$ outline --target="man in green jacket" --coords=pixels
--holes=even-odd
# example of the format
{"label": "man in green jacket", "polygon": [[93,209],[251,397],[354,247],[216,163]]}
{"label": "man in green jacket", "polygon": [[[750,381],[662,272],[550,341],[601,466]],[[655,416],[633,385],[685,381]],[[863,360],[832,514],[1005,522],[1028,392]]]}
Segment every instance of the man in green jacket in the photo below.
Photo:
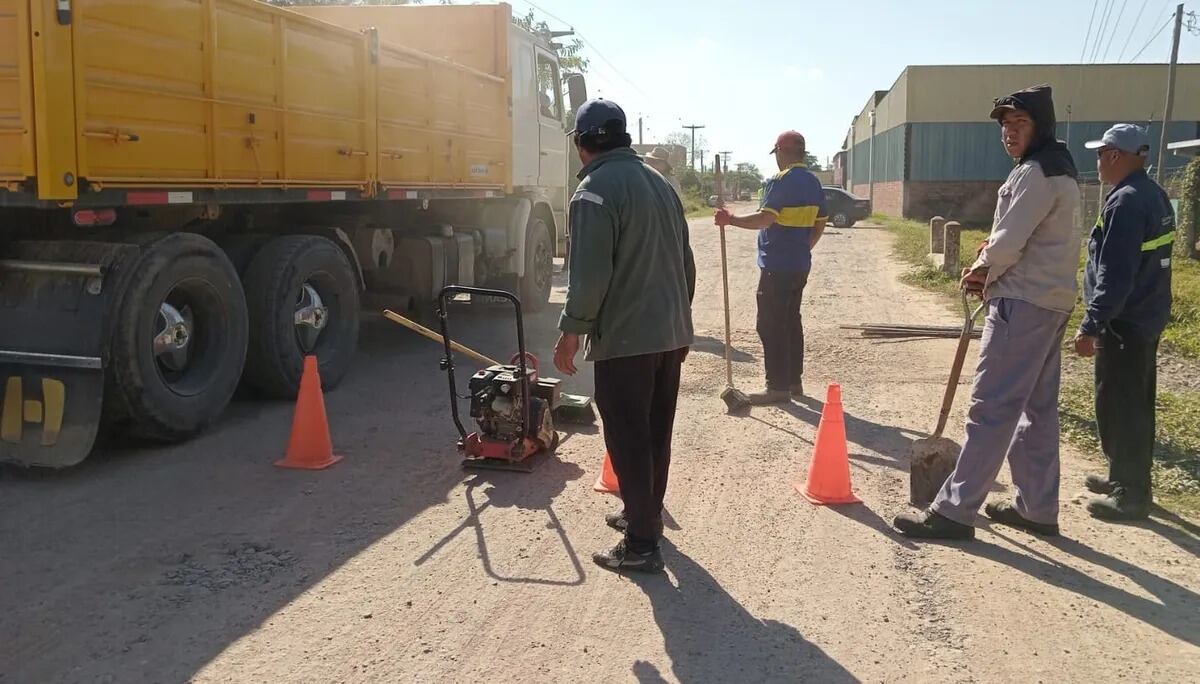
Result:
{"label": "man in green jacket", "polygon": [[605,516],[608,525],[624,533],[624,539],[613,548],[592,554],[595,562],[606,569],[657,572],[664,568],[659,543],[662,530],[662,509],[670,464],[672,432],[682,364],[694,339],[690,304],[695,289],[695,266],[682,204],[671,186],[632,150],[624,112],[614,103],[597,98],[579,108],[572,137],[584,167],[579,175],[581,182],[570,203],[571,242],[568,296],[558,325],[562,333],[555,348],[555,365],[561,372],[574,376],[581,335],[587,337],[586,359],[594,362],[595,400],[602,417],[605,441],[621,490],[625,510]]}

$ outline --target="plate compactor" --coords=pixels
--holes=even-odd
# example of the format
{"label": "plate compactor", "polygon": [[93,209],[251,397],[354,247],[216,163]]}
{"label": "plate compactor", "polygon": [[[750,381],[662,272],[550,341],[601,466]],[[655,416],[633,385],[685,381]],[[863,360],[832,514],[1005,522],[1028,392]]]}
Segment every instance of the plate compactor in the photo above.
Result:
{"label": "plate compactor", "polygon": [[[455,286],[449,286],[440,291],[438,313],[445,353],[440,365],[448,377],[453,420],[461,436],[458,446],[464,455],[463,467],[531,472],[534,466],[533,457],[554,450],[559,442],[551,413],[559,397],[559,379],[539,378],[537,357],[526,351],[520,301],[514,294],[500,290]],[[474,419],[478,430],[468,434],[460,418],[451,339],[448,322],[449,301],[459,294],[503,299],[512,303],[515,311],[518,351],[508,364],[494,364],[475,373],[469,380],[470,417]]]}

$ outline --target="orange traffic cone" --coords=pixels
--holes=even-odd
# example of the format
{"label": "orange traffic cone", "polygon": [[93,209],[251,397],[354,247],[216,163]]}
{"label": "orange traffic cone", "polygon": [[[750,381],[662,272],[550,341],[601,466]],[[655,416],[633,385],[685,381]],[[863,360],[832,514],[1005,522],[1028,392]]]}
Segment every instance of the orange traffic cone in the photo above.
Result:
{"label": "orange traffic cone", "polygon": [[297,400],[290,439],[284,459],[274,462],[277,467],[315,470],[326,468],[341,460],[341,456],[333,454],[316,357],[311,355],[306,357]]}
{"label": "orange traffic cone", "polygon": [[619,483],[611,462],[611,458],[608,452],[606,452],[601,472],[594,485],[594,490],[598,492],[614,494],[619,496],[620,492]]}
{"label": "orange traffic cone", "polygon": [[816,435],[814,450],[805,484],[796,483],[794,487],[811,502],[820,505],[831,504],[862,503],[852,492],[850,478],[847,443],[841,398],[840,385],[831,383],[828,387],[826,400]]}

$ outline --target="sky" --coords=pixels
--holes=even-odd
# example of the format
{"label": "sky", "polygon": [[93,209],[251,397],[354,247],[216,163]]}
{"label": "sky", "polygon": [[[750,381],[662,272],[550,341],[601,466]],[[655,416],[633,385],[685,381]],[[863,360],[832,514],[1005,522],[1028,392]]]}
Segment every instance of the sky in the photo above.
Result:
{"label": "sky", "polygon": [[[739,0],[532,0],[535,14],[556,29],[574,28],[586,43],[589,95],[615,100],[626,111],[636,143],[636,120],[641,115],[647,144],[690,124],[705,124],[709,160],[717,150],[731,150],[732,163],[749,160],[765,172],[775,168],[769,152],[778,133],[792,128],[805,134],[809,150],[823,163],[840,149],[852,116],[860,111],[874,90],[888,90],[908,64],[950,64],[1080,63],[1088,39],[1085,61],[1089,62],[1106,6],[1110,10],[1095,62],[1127,62],[1144,47],[1138,62],[1167,62],[1170,53],[1171,27],[1166,25],[1178,0],[849,0]],[[1200,37],[1183,30],[1179,62],[1200,62]],[[508,0],[518,14],[532,6],[524,0]],[[1191,0],[1184,10],[1200,12],[1200,0]],[[1088,32],[1094,5],[1097,18]]]}

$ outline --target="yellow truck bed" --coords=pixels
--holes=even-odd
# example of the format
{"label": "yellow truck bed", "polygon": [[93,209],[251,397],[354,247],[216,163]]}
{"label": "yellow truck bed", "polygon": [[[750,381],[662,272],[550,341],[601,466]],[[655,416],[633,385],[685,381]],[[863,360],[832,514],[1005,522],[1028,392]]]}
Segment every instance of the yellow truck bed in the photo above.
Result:
{"label": "yellow truck bed", "polygon": [[[298,13],[251,0],[72,0],[66,24],[54,0],[0,0],[0,189],[36,177],[39,200],[73,200],[81,192],[103,188],[179,188],[282,187],[353,188],[370,197],[392,187],[511,188],[512,133],[507,43],[510,10],[507,5],[402,8],[404,31],[355,30],[326,23],[318,12]],[[413,48],[431,47],[431,32],[467,65]]]}

